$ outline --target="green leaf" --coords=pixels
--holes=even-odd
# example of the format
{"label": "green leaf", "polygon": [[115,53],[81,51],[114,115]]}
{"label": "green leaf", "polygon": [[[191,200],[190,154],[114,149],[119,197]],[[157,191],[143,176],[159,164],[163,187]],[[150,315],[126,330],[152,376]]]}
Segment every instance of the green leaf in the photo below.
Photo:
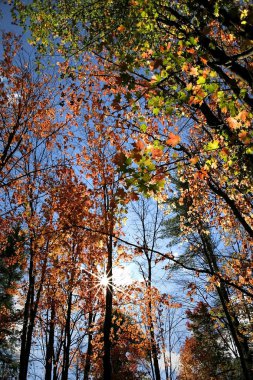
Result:
{"label": "green leaf", "polygon": [[141,124],[140,126],[140,130],[145,133],[147,129],[147,125],[145,124]]}

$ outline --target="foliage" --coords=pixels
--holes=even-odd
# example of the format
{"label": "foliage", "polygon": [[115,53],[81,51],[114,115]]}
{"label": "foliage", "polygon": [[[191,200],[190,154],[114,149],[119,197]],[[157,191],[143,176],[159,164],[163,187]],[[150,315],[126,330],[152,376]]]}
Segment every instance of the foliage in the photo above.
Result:
{"label": "foliage", "polygon": [[17,365],[15,350],[18,337],[17,331],[15,327],[17,322],[19,321],[21,317],[20,313],[15,304],[15,298],[17,295],[17,286],[22,276],[23,248],[24,240],[21,231],[19,227],[14,227],[13,229],[9,228],[5,233],[8,233],[7,241],[1,243],[0,268],[0,359],[1,367],[5,367],[5,371],[16,370]]}
{"label": "foliage", "polygon": [[[111,356],[113,372],[113,380],[122,379],[122,377],[127,380],[142,379],[146,378],[145,364],[148,359],[147,351],[147,340],[141,329],[136,325],[136,321],[130,316],[118,310],[114,309],[112,319],[112,328],[111,332],[112,348]],[[103,377],[101,362],[102,353],[101,352],[94,364],[93,375],[98,379],[102,379]]]}
{"label": "foliage", "polygon": [[181,350],[180,363],[181,361],[179,379],[232,379],[238,376],[237,368],[233,368],[233,361],[223,344],[222,338],[212,319],[206,304],[200,301],[193,311],[187,310],[187,316],[190,321],[188,324],[188,328],[191,332],[192,336],[186,339],[185,343]]}
{"label": "foliage", "polygon": [[[111,358],[125,358],[125,346],[145,357],[142,344],[129,347],[123,336],[113,346],[113,306],[122,314],[133,297],[141,303],[131,313],[134,322],[141,318],[142,334],[147,326],[150,332],[145,336],[154,358],[156,349],[155,336],[159,303],[165,302],[158,287],[151,287],[153,258],[166,279],[173,275],[169,270],[175,265],[193,274],[191,279],[183,272],[190,303],[202,293],[203,301],[190,315],[193,337],[187,339],[182,353],[189,376],[197,376],[195,363],[203,379],[222,377],[228,369],[223,363],[230,355],[222,344],[213,323],[224,324],[222,337],[233,342],[235,356],[239,357],[243,378],[249,380],[252,376],[252,263],[252,175],[253,171],[252,96],[252,7],[249,1],[233,0],[229,2],[202,0],[165,1],[155,0],[67,1],[11,1],[16,19],[30,32],[29,41],[37,50],[37,75],[28,63],[17,60],[21,42],[9,34],[4,37],[4,49],[0,72],[1,152],[0,167],[3,225],[19,223],[26,236],[23,285],[18,291],[24,311],[21,342],[20,380],[26,380],[34,340],[46,342],[45,356],[37,359],[45,366],[48,378],[67,380],[74,365],[88,378],[100,353],[103,352],[103,372],[98,368],[98,377],[130,376],[138,369],[135,361],[118,367],[118,374],[112,373]],[[145,240],[132,243],[122,228],[130,201],[137,201],[141,193],[158,201],[169,216],[168,230],[172,252],[156,251],[153,244]],[[150,276],[141,284],[132,284],[126,293],[113,284],[113,274],[118,265],[142,256],[149,261]],[[117,326],[130,342],[134,333],[131,323],[124,319]],[[3,228],[0,244],[8,239],[8,229]],[[184,246],[179,255],[174,252],[174,242]],[[55,78],[48,67],[55,62]],[[219,295],[219,308],[213,304]],[[142,217],[142,228],[147,222]],[[100,279],[104,269],[104,282]],[[164,268],[158,266],[165,260]],[[206,307],[207,299],[212,307]],[[49,64],[45,64],[45,53]]]}

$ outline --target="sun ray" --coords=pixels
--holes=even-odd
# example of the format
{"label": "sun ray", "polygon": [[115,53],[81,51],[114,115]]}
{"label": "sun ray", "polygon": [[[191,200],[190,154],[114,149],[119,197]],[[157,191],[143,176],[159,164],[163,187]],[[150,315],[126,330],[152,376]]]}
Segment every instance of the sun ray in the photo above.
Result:
{"label": "sun ray", "polygon": [[102,292],[103,290],[104,294],[106,289],[109,289],[109,291],[115,291],[121,293],[125,298],[129,295],[125,285],[121,286],[117,286],[113,280],[113,275],[109,277],[109,270],[107,273],[104,267],[104,270],[99,270],[98,274],[96,274],[84,268],[83,269],[83,270],[94,278],[95,285],[91,287],[88,291],[92,291],[92,290],[96,289],[96,292],[94,296],[96,298],[98,295],[101,290]]}

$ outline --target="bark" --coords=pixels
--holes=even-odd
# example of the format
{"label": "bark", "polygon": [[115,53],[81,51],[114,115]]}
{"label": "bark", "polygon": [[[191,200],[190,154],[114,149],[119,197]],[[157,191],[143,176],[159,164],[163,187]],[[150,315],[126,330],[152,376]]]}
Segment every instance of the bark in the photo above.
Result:
{"label": "bark", "polygon": [[64,330],[65,329],[61,328],[60,341],[60,343],[56,350],[56,351],[53,358],[54,367],[53,368],[53,380],[58,380],[59,376],[58,373],[58,369],[57,365],[59,362],[61,352],[63,344],[63,340]]}
{"label": "bark", "polygon": [[88,325],[88,344],[86,356],[86,360],[84,370],[84,375],[83,380],[88,380],[91,366],[92,345],[92,341],[93,335],[91,329],[93,317],[93,313],[91,312],[89,312]]}
{"label": "bark", "polygon": [[[151,293],[152,277],[152,264],[151,259],[148,259],[148,278],[149,298],[148,306],[149,310],[148,309],[149,317],[149,327],[151,342],[151,350],[154,367],[155,377],[156,380],[161,380],[160,371],[159,367],[158,356],[156,340],[154,330],[154,325],[152,315],[152,297]],[[146,257],[148,257],[148,253],[146,253]]]}
{"label": "bark", "polygon": [[158,357],[156,340],[155,339],[154,329],[154,325],[151,319],[150,325],[150,329],[151,345],[151,349],[154,366],[155,374],[155,379],[157,380],[161,380],[160,372],[159,367]]}
{"label": "bark", "polygon": [[[169,370],[168,361],[166,355],[166,347],[164,337],[162,333],[162,339],[163,355],[165,370],[165,372],[166,380],[172,380],[171,376],[169,379]],[[171,359],[170,362],[171,364]]]}
{"label": "bark", "polygon": [[32,249],[31,252],[30,256],[29,275],[29,286],[26,299],[24,311],[23,324],[21,338],[20,362],[19,373],[19,380],[26,380],[27,376],[28,367],[30,351],[28,347],[27,337],[28,331],[28,327],[30,319],[31,310],[33,306],[34,287],[33,266],[33,257],[34,255]]}
{"label": "bark", "polygon": [[67,314],[65,328],[64,346],[63,351],[63,363],[62,376],[62,380],[68,380],[68,374],[70,363],[70,355],[71,335],[71,329],[70,322],[71,324],[72,300],[72,291],[70,291],[68,298],[67,310]]}
{"label": "bark", "polygon": [[49,337],[47,346],[46,351],[46,357],[45,376],[45,380],[51,380],[52,376],[52,371],[54,352],[54,342],[55,322],[55,307],[54,300],[52,300],[51,307],[51,314],[49,328]]}
{"label": "bark", "polygon": [[106,296],[105,317],[103,329],[104,345],[103,365],[104,373],[104,380],[112,380],[112,374],[111,351],[111,345],[110,334],[112,323],[112,285],[111,281],[112,277],[112,252],[113,248],[112,241],[112,235],[108,238],[107,251],[107,264],[106,273],[109,279],[109,283],[106,289]]}
{"label": "bark", "polygon": [[[30,253],[29,276],[29,285],[25,304],[22,330],[21,337],[20,361],[19,374],[19,380],[26,380],[28,371],[30,353],[31,349],[33,332],[41,293],[44,281],[47,263],[47,254],[48,244],[47,242],[46,255],[43,264],[41,277],[35,301],[35,279],[33,271],[34,271],[34,251],[31,247]],[[30,245],[33,246],[33,242],[31,239]]]}

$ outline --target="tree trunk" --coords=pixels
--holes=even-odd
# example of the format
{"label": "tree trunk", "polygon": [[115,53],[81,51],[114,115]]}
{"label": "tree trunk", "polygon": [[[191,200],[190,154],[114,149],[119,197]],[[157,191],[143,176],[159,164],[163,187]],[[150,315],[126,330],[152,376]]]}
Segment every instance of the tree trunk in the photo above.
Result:
{"label": "tree trunk", "polygon": [[35,301],[35,279],[33,271],[34,271],[34,251],[32,247],[33,245],[33,239],[31,239],[30,244],[31,248],[30,249],[29,279],[28,291],[27,293],[24,311],[23,324],[21,338],[20,360],[19,373],[19,380],[26,380],[27,378],[28,369],[30,353],[32,342],[32,338],[35,321],[36,316],[43,284],[45,276],[47,263],[47,259],[48,241],[46,248],[46,255],[43,263],[41,277]]}
{"label": "tree trunk", "polygon": [[65,329],[65,335],[63,353],[63,363],[62,376],[62,380],[68,380],[68,374],[70,362],[70,353],[71,337],[71,333],[70,326],[71,318],[72,298],[72,292],[71,290],[68,297],[67,312],[66,322]]}
{"label": "tree trunk", "polygon": [[[154,330],[154,325],[152,317],[152,294],[151,296],[152,288],[151,289],[152,281],[152,264],[151,259],[148,258],[148,287],[149,295],[148,310],[149,316],[148,314],[149,320],[149,326],[151,342],[151,350],[154,367],[155,375],[155,379],[157,380],[161,380],[160,372],[159,367],[158,356],[157,347]],[[148,255],[146,252],[146,257],[148,257]]]}
{"label": "tree trunk", "polygon": [[[228,324],[234,343],[237,349],[240,361],[243,374],[245,380],[252,380],[252,356],[249,347],[247,338],[239,331],[239,322],[237,317],[234,312],[229,310],[228,306],[229,302],[229,295],[225,285],[221,280],[220,286],[216,286],[216,290],[220,299],[223,309],[227,319]],[[203,244],[204,252],[209,266],[212,273],[219,272],[217,261],[212,245],[210,238],[201,232],[200,233],[201,239]]]}
{"label": "tree trunk", "polygon": [[83,380],[88,380],[90,371],[91,364],[92,346],[92,341],[93,335],[90,329],[91,329],[93,317],[93,313],[91,312],[89,312],[88,327],[88,344],[86,356],[86,360],[84,370],[84,376]]}
{"label": "tree trunk", "polygon": [[108,285],[106,289],[106,298],[105,317],[103,329],[104,341],[103,370],[104,368],[104,380],[112,380],[112,374],[111,351],[111,347],[110,334],[112,322],[112,278],[112,235],[109,236],[107,247],[107,264],[106,273],[109,279]]}
{"label": "tree trunk", "polygon": [[30,252],[29,275],[29,282],[24,311],[23,324],[21,338],[20,362],[19,373],[19,380],[26,380],[27,376],[31,344],[28,340],[28,330],[31,331],[31,315],[33,307],[34,299],[34,282],[33,267],[34,253],[32,248],[31,248],[33,244],[33,240],[31,238],[30,243]]}
{"label": "tree trunk", "polygon": [[55,307],[54,300],[52,300],[51,307],[51,314],[49,332],[49,337],[47,346],[46,351],[46,357],[45,376],[45,380],[51,380],[52,376],[52,371],[54,352],[54,344],[55,316]]}

